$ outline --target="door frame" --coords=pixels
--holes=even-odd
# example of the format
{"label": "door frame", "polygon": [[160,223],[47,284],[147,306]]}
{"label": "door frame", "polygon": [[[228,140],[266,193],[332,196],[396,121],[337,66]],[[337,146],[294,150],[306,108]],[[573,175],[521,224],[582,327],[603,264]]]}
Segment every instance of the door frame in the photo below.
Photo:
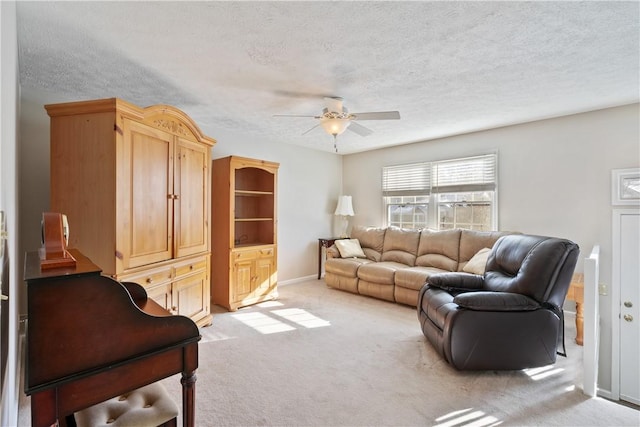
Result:
{"label": "door frame", "polygon": [[610,398],[614,400],[620,400],[620,315],[621,273],[620,275],[621,263],[620,247],[621,241],[621,220],[623,215],[640,215],[640,208],[614,208],[612,211],[612,268],[611,301],[612,306],[611,315],[612,344],[611,349],[611,394]]}

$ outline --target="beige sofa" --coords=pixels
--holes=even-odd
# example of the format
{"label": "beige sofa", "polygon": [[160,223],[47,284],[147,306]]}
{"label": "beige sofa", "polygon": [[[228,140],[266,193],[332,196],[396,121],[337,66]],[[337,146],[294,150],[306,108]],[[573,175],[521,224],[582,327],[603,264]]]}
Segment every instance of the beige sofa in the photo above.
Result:
{"label": "beige sofa", "polygon": [[[396,228],[354,227],[351,234],[351,241],[337,241],[341,248],[335,245],[328,249],[325,267],[325,282],[330,287],[416,307],[419,292],[431,274],[446,272],[467,272],[471,274],[482,274],[489,250],[501,235],[514,234],[510,232],[484,232],[458,229],[441,231],[426,230],[411,230]],[[363,250],[359,253],[358,245]],[[341,249],[346,256],[341,256]]]}

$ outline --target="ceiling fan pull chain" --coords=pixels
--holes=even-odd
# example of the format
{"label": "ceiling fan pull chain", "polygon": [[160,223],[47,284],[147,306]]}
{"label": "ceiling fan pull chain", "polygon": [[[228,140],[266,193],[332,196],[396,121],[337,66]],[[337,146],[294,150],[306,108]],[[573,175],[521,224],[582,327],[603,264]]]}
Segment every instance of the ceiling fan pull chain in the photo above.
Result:
{"label": "ceiling fan pull chain", "polygon": [[335,134],[333,134],[334,140],[334,148],[336,153],[338,152],[337,147],[337,135]]}

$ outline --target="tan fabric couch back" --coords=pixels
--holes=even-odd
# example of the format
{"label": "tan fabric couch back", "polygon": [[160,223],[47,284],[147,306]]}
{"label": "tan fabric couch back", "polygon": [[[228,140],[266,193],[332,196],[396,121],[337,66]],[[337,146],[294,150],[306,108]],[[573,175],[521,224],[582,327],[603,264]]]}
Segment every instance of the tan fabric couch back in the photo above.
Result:
{"label": "tan fabric couch back", "polygon": [[416,255],[420,238],[420,231],[414,230],[401,229],[396,227],[388,227],[385,236],[383,250],[381,261],[389,261],[398,262],[410,266],[415,266]]}
{"label": "tan fabric couch back", "polygon": [[352,229],[351,238],[358,239],[367,259],[378,262],[381,261],[385,236],[386,228],[368,227],[357,226]]}
{"label": "tan fabric couch back", "polygon": [[456,271],[458,264],[461,229],[438,231],[425,229],[422,230],[418,249],[417,253],[416,266],[433,267],[449,271]]}
{"label": "tan fabric couch back", "polygon": [[469,260],[480,250],[484,248],[492,248],[496,241],[502,236],[516,233],[510,232],[497,231],[489,232],[483,231],[461,230],[457,271],[462,271]]}

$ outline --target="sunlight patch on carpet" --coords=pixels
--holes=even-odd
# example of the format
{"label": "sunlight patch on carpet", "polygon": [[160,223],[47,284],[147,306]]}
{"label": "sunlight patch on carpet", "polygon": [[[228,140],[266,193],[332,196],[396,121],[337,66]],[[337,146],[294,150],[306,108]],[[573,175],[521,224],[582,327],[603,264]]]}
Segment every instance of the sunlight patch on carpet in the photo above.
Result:
{"label": "sunlight patch on carpet", "polygon": [[243,313],[233,314],[232,317],[263,334],[270,334],[294,330],[296,329],[292,326],[272,317],[266,315],[262,313],[253,312],[251,313]]}
{"label": "sunlight patch on carpet", "polygon": [[523,370],[530,378],[536,381],[555,375],[562,373],[565,370],[562,368],[555,368],[554,365],[549,365],[544,367],[525,369]]}
{"label": "sunlight patch on carpet", "polygon": [[438,423],[433,427],[455,427],[459,426],[470,427],[483,427],[496,426],[503,423],[495,417],[486,414],[485,412],[471,408],[451,412],[436,419]]}
{"label": "sunlight patch on carpet", "polygon": [[330,322],[322,319],[314,315],[303,309],[295,308],[285,309],[273,310],[271,313],[284,318],[290,321],[300,325],[306,328],[314,328],[321,327],[330,326]]}
{"label": "sunlight patch on carpet", "polygon": [[270,334],[295,330],[300,326],[309,329],[330,326],[331,323],[316,316],[303,309],[296,308],[281,309],[273,310],[268,313],[258,312],[237,313],[230,316],[263,334]]}

